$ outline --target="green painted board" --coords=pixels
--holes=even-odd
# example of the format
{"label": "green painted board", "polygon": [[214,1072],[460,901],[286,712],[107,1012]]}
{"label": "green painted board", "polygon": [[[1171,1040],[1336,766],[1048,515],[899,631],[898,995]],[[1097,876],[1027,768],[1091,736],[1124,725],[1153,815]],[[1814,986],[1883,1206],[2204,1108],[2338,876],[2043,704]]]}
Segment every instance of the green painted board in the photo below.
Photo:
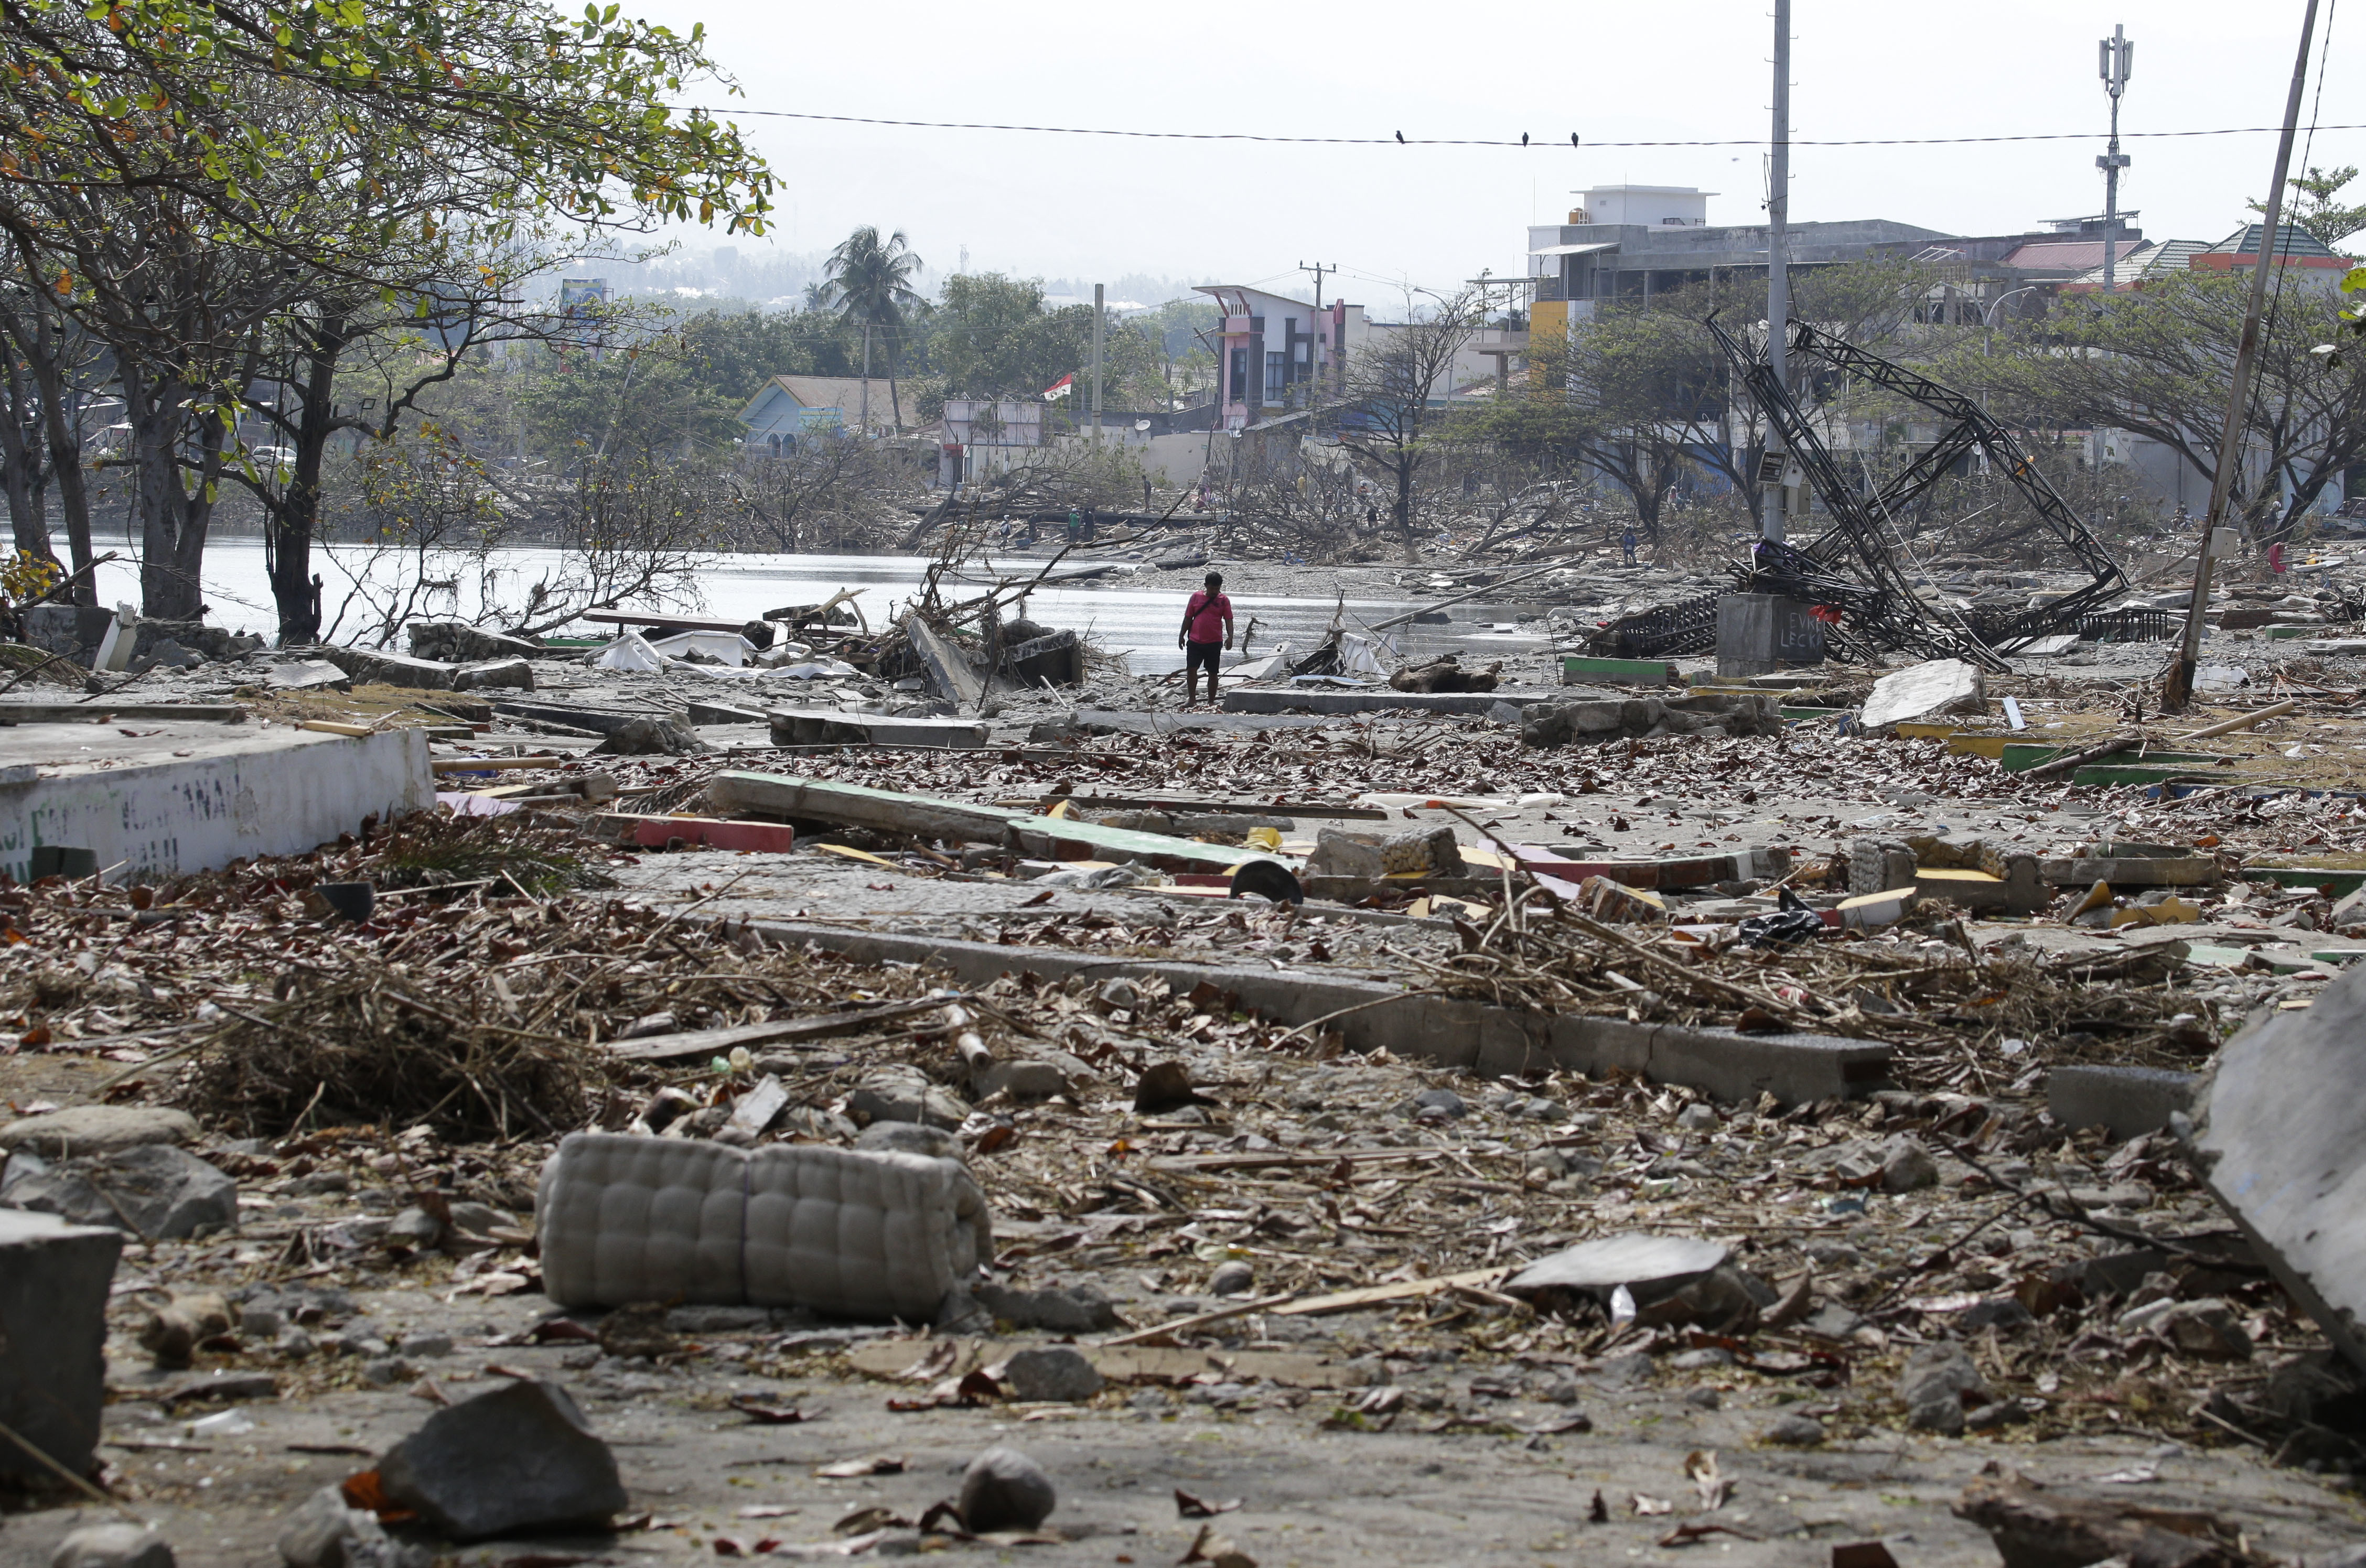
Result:
{"label": "green painted board", "polygon": [[[2013,742],[2004,745],[2000,764],[2003,771],[2023,771],[2079,751],[2093,743],[2038,744]],[[2139,756],[2134,753],[2116,754],[2090,766],[2098,767],[2135,766],[2150,767],[2158,764],[2216,765],[2223,760],[2221,754],[2150,750]]]}

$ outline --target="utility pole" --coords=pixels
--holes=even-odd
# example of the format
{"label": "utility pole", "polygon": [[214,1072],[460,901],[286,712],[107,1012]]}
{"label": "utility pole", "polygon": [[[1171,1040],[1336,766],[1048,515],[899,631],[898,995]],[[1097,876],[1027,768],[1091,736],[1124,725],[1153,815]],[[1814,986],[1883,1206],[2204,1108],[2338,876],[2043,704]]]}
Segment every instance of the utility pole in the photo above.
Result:
{"label": "utility pole", "polygon": [[[1774,0],[1774,87],[1768,199],[1769,233],[1768,366],[1776,384],[1787,386],[1787,347],[1789,308],[1786,256],[1788,194],[1789,100],[1791,61],[1791,0]],[[1762,487],[1762,537],[1780,543],[1786,538],[1784,476],[1789,464],[1781,436],[1770,420],[1760,476]]]}
{"label": "utility pole", "polygon": [[1091,442],[1098,449],[1101,440],[1104,301],[1106,286],[1097,283],[1094,291],[1094,316],[1091,343]]}
{"label": "utility pole", "polygon": [[2108,297],[2115,289],[2117,227],[2117,196],[2120,171],[2131,164],[2131,158],[2120,151],[2118,121],[2121,98],[2132,71],[2133,41],[2125,38],[2124,25],[2115,24],[2113,36],[2099,41],[2099,73],[2110,100],[2110,137],[2108,152],[2095,160],[2106,174],[2105,249],[2103,265],[2104,289]]}
{"label": "utility pole", "polygon": [[2233,371],[2228,407],[2218,449],[2211,497],[2199,543],[2196,575],[2180,651],[2165,679],[2160,705],[2165,712],[2181,712],[2189,704],[2196,671],[2209,591],[2213,547],[2240,465],[2243,428],[2257,352],[2269,272],[2277,253],[2277,231],[2304,87],[2318,0],[2307,0],[2297,55],[2260,231],[2260,244]]}
{"label": "utility pole", "polygon": [[1301,263],[1297,270],[1312,273],[1314,278],[1314,308],[1319,313],[1322,308],[1323,280],[1326,273],[1335,274],[1340,269],[1335,263],[1327,267],[1321,264],[1311,264]]}

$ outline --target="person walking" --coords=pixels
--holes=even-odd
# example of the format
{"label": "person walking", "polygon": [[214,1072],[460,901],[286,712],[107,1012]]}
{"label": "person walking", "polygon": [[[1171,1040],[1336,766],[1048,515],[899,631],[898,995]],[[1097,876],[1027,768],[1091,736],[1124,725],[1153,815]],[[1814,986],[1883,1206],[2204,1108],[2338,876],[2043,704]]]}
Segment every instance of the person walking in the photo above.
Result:
{"label": "person walking", "polygon": [[1198,671],[1206,668],[1210,702],[1217,700],[1221,653],[1233,644],[1234,617],[1229,600],[1222,591],[1222,577],[1212,571],[1207,574],[1203,589],[1189,596],[1177,645],[1186,652],[1187,704],[1197,702]]}

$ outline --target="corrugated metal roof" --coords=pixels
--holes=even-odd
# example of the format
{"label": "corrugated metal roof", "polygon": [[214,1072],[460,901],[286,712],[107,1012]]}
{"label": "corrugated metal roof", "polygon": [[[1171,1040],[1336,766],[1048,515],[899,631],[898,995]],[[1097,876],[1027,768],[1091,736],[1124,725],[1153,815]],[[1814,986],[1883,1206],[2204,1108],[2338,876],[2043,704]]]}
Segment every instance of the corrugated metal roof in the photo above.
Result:
{"label": "corrugated metal roof", "polygon": [[[2279,224],[2275,252],[2281,255],[2335,257],[2338,253],[2315,236],[2290,224]],[[2252,222],[2207,250],[2209,253],[2258,254],[2261,249],[2261,224]]]}
{"label": "corrugated metal roof", "polygon": [[[2019,245],[2001,258],[2001,265],[2025,270],[2083,270],[2100,267],[2104,260],[2104,241],[2098,239],[2057,241],[2038,241]],[[2132,240],[2117,241],[2117,255],[2124,257],[2141,247],[2142,241]]]}

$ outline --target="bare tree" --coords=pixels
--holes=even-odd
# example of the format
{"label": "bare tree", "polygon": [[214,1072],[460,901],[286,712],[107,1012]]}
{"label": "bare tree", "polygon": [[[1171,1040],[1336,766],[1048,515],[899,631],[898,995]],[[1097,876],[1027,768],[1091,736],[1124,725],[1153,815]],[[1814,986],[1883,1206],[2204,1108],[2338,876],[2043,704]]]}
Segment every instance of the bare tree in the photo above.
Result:
{"label": "bare tree", "polygon": [[1345,371],[1336,419],[1338,442],[1381,484],[1387,498],[1391,526],[1407,562],[1418,560],[1415,522],[1426,486],[1441,465],[1455,361],[1483,321],[1483,299],[1474,289],[1448,297],[1434,297],[1431,308],[1403,323],[1374,326],[1370,336],[1352,352]]}

